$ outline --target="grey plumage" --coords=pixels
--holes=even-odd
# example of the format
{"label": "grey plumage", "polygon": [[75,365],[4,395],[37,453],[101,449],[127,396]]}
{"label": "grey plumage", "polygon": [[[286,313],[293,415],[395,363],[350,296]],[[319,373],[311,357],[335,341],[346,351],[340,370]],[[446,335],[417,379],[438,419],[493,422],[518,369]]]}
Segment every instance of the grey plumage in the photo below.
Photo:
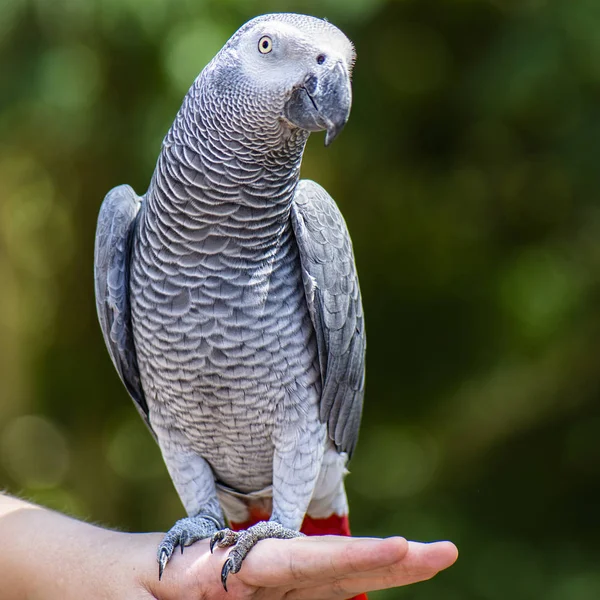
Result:
{"label": "grey plumage", "polygon": [[104,339],[112,361],[143,419],[149,426],[148,415],[148,408],[141,384],[131,325],[131,315],[129,290],[132,235],[136,217],[142,201],[129,186],[123,185],[111,190],[105,199],[98,219],[95,243],[95,292],[98,316]]}
{"label": "grey plumage", "polygon": [[[363,398],[365,336],[360,294],[350,239],[343,218],[327,192],[311,181],[299,181],[300,162],[309,131],[327,129],[330,142],[346,121],[350,106],[349,74],[355,55],[348,39],[331,24],[308,16],[282,14],[263,16],[244,24],[194,82],[163,144],[151,185],[141,202],[126,185],[109,192],[99,215],[95,261],[96,297],[102,331],[118,373],[156,437],[173,481],[190,517],[206,513],[222,522],[222,505],[230,520],[244,520],[244,508],[272,496],[272,520],[297,531],[306,512],[320,516],[347,511],[343,482],[345,464],[356,443]],[[201,521],[201,533],[169,538],[171,545],[190,543],[213,527],[209,520]],[[273,46],[266,57],[258,44],[267,36]]]}
{"label": "grey plumage", "polygon": [[342,216],[334,201],[322,187],[312,181],[304,180],[298,184],[292,205],[292,223],[300,253],[300,260],[307,303],[316,335],[322,380],[322,388],[320,402],[320,419],[328,425],[328,434],[340,451],[352,454],[358,437],[364,389],[364,362],[366,341],[359,286],[350,239]]}

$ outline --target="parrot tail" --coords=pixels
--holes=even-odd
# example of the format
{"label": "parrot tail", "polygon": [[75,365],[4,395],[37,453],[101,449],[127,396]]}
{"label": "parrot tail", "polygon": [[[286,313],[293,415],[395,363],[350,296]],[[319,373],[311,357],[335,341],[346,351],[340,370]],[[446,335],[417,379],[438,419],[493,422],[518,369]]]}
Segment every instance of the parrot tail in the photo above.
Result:
{"label": "parrot tail", "polygon": [[[351,536],[348,515],[341,516],[334,514],[325,518],[314,518],[306,515],[300,530],[304,534],[309,536],[330,535],[334,535]],[[270,517],[269,513],[256,507],[249,507],[249,519],[243,522],[230,522],[231,530],[238,531],[244,530],[261,521],[267,521]]]}
{"label": "parrot tail", "polygon": [[301,532],[309,536],[330,535],[334,535],[351,536],[348,515],[341,516],[333,514],[326,518],[316,518],[306,515],[301,528]]}
{"label": "parrot tail", "polygon": [[[323,518],[314,518],[306,515],[300,530],[303,533],[309,536],[330,535],[334,535],[351,536],[348,515],[341,516],[334,514],[329,517]],[[237,531],[246,529],[260,521],[268,520],[270,515],[259,509],[254,509],[250,508],[250,519],[242,523],[230,523],[231,529]],[[368,600],[367,594],[361,594],[352,598],[351,600]]]}

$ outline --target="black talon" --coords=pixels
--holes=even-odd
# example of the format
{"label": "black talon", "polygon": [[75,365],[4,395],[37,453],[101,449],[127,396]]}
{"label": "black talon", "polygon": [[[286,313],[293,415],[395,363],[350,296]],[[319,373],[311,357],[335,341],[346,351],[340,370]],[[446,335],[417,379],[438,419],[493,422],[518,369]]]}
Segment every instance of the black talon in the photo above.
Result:
{"label": "black talon", "polygon": [[227,589],[227,579],[230,572],[231,572],[233,562],[229,557],[225,562],[222,569],[221,576],[221,580],[225,591],[229,591]]}
{"label": "black talon", "polygon": [[180,538],[179,543],[180,544],[181,554],[183,554],[184,550],[184,546],[185,546],[188,539],[188,536],[186,531],[185,530],[180,534]]}
{"label": "black talon", "polygon": [[159,581],[161,580],[164,569],[168,561],[168,552],[164,549],[162,549],[160,554],[159,563]]}
{"label": "black talon", "polygon": [[219,539],[219,531],[212,536],[212,537],[209,545],[211,554],[215,553],[214,552],[214,547],[218,541]]}

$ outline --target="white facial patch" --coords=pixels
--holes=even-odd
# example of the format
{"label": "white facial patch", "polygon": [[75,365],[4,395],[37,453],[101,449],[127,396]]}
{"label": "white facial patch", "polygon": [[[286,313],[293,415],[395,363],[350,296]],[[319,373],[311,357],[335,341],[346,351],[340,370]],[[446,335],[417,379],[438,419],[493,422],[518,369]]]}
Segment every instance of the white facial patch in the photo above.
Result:
{"label": "white facial patch", "polygon": [[[337,62],[341,59],[350,73],[355,59],[355,53],[352,43],[339,29],[327,22],[317,19],[303,19],[296,22],[281,21],[273,19],[261,21],[244,32],[239,40],[237,56],[245,73],[253,79],[258,79],[267,87],[283,87],[296,85],[308,73],[315,70],[322,64],[332,61]],[[266,37],[270,40],[269,52],[258,46]]]}

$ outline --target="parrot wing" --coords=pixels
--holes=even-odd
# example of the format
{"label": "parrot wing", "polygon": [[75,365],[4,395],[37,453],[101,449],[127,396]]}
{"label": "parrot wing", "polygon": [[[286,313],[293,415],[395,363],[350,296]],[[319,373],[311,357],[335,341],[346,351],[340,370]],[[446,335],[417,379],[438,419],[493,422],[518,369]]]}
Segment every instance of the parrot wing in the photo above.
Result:
{"label": "parrot wing", "polygon": [[344,219],[334,201],[322,187],[310,180],[301,180],[297,186],[292,206],[291,219],[300,254],[304,287],[310,315],[316,334],[322,383],[322,393],[320,407],[320,419],[327,424],[329,435],[340,451],[351,454],[356,444],[361,417],[364,392],[366,339],[361,297],[351,241]]}
{"label": "parrot wing", "polygon": [[151,430],[148,413],[148,407],[141,383],[131,324],[129,280],[132,241],[135,228],[136,218],[141,206],[141,200],[129,186],[123,185],[113,189],[106,195],[100,210],[96,231],[94,265],[96,305],[99,320],[106,345],[116,370],[144,420]]}

